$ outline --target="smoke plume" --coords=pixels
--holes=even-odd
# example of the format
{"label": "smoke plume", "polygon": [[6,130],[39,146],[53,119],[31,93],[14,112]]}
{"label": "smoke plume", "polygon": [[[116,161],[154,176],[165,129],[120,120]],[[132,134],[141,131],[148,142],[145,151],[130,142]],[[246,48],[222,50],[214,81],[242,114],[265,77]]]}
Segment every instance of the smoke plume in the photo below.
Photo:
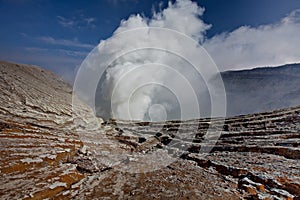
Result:
{"label": "smoke plume", "polygon": [[[222,116],[225,112],[226,100],[223,83],[219,75],[218,69],[210,57],[211,56],[221,70],[248,68],[259,66],[272,66],[296,62],[300,62],[300,56],[299,52],[300,40],[299,36],[300,28],[299,11],[295,11],[276,24],[263,25],[259,27],[253,27],[243,26],[232,32],[221,34],[209,39],[205,37],[206,31],[210,29],[211,25],[205,23],[202,19],[205,9],[190,0],[178,0],[173,3],[169,2],[168,7],[153,14],[150,18],[139,15],[132,15],[126,20],[122,20],[119,26],[110,38],[104,40],[91,52],[82,65],[75,85],[81,93],[81,97],[93,107],[97,115],[106,119],[113,118],[132,120],[145,120],[160,121],[174,119],[186,119],[213,116]],[[214,76],[214,86],[209,82]],[[204,46],[210,56],[206,52],[200,45]],[[215,83],[216,77],[219,82]]]}
{"label": "smoke plume", "polygon": [[[102,41],[87,58],[78,73],[87,74],[83,80],[82,84],[89,85],[95,84],[97,78],[96,95],[81,95],[88,99],[98,115],[104,118],[116,118],[121,119],[162,121],[168,119],[184,119],[197,118],[214,113],[211,108],[212,103],[208,83],[209,78],[219,72],[206,52],[199,44],[205,40],[205,33],[211,26],[200,20],[205,10],[190,0],[179,0],[174,3],[169,2],[168,7],[158,12],[154,12],[151,18],[143,17],[139,14],[130,16],[127,20],[123,20],[111,38]],[[80,90],[85,92],[85,88]]]}

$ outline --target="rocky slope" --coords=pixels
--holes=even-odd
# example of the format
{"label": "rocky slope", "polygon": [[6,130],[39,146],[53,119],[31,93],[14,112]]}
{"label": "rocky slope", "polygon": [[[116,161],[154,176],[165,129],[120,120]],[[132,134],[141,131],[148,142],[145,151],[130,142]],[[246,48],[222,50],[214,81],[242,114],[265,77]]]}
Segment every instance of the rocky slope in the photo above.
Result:
{"label": "rocky slope", "polygon": [[[300,193],[300,106],[271,112],[228,118],[223,125],[220,119],[207,119],[184,121],[173,121],[161,123],[117,121],[113,120],[100,124],[101,120],[93,118],[90,109],[83,104],[79,103],[80,116],[72,112],[72,92],[70,87],[52,73],[36,67],[0,62],[0,173],[0,199],[7,199],[171,199],[299,199]],[[210,125],[214,125],[222,130],[221,138],[215,138],[216,145],[210,147],[211,143],[204,143],[205,133]],[[201,154],[201,148],[212,148],[212,152],[207,155]],[[100,126],[89,126],[96,123]]]}
{"label": "rocky slope", "polygon": [[277,67],[272,67],[256,68],[251,70],[229,71],[221,73],[225,86],[227,98],[227,112],[228,116],[233,116],[252,113],[263,112],[271,110],[280,109],[300,105],[300,91],[299,87],[300,83],[300,64],[293,64]]}

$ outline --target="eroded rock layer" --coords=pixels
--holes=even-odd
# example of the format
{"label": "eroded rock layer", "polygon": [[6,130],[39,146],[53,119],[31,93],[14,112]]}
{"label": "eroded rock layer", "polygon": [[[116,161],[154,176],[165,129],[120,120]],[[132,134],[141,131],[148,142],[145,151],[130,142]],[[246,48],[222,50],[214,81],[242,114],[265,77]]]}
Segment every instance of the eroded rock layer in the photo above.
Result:
{"label": "eroded rock layer", "polygon": [[[62,192],[73,184],[81,180],[84,176],[76,170],[76,166],[67,162],[70,156],[74,155],[76,150],[83,145],[74,131],[72,112],[72,91],[69,85],[68,85],[51,72],[43,70],[38,67],[1,62],[0,67],[0,153],[0,170],[1,174],[0,181],[0,193],[1,199],[21,199],[25,198],[40,199],[48,197],[52,197]],[[88,108],[83,106],[83,111],[88,112]]]}
{"label": "eroded rock layer", "polygon": [[[72,89],[52,73],[36,67],[0,62],[0,169],[0,199],[7,199],[171,199],[299,199],[300,193],[300,106],[271,112],[223,119],[204,119],[184,121],[173,121],[160,123],[119,121],[113,120],[100,124],[101,120],[91,120],[91,110],[82,103],[77,104],[80,115],[72,113]],[[222,134],[217,137],[207,137],[207,130],[211,127]],[[89,126],[98,122],[99,126]]]}
{"label": "eroded rock layer", "polygon": [[[174,152],[181,152],[180,159],[195,162],[201,170],[208,171],[215,175],[222,177],[222,179],[234,184],[233,188],[226,189],[232,191],[239,192],[239,196],[244,198],[261,199],[297,199],[300,195],[300,107],[285,109],[272,112],[243,116],[225,119],[220,137],[213,146],[210,154],[206,155],[201,154],[201,147],[206,148],[209,144],[201,142],[210,124],[220,124],[220,119],[206,119],[186,121],[179,121],[160,123],[113,121],[109,123],[123,134],[131,133],[145,139],[145,142],[154,136],[158,141],[156,148],[168,149],[169,155],[174,155]],[[143,145],[143,141],[139,146]],[[140,142],[144,140],[139,139]]]}

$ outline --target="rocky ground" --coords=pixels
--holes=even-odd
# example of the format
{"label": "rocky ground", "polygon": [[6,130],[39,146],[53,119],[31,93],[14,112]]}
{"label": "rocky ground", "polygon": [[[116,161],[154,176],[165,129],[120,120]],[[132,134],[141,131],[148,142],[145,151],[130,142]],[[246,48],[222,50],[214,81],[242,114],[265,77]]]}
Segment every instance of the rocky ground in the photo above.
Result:
{"label": "rocky ground", "polygon": [[[91,110],[77,99],[77,104],[80,114],[72,112],[72,88],[52,73],[37,67],[1,62],[0,67],[0,182],[0,199],[172,199],[300,199],[300,106],[271,112],[235,117],[225,119],[207,119],[184,121],[173,121],[160,123],[119,121],[111,120],[105,123],[93,116]],[[220,130],[221,136],[207,138],[206,130]],[[212,153],[206,154],[209,149]]]}

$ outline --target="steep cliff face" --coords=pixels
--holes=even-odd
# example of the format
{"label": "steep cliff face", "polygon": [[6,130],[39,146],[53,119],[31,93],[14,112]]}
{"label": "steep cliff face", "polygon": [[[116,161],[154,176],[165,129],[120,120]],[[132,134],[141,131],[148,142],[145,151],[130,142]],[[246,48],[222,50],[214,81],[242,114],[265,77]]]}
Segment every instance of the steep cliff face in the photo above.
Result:
{"label": "steep cliff face", "polygon": [[239,199],[243,198],[256,199],[299,199],[300,193],[300,156],[300,107],[289,108],[272,112],[228,118],[222,126],[222,133],[208,156],[199,153],[201,147],[209,148],[209,144],[201,143],[210,123],[218,126],[220,119],[206,119],[183,121],[173,121],[161,123],[118,121],[113,120],[100,124],[101,120],[97,121],[101,126],[91,126],[97,119],[93,118],[90,109],[78,100],[80,116],[72,112],[72,89],[52,73],[37,67],[0,62],[0,168],[0,199],[41,199],[45,198],[64,199],[103,199]]}
{"label": "steep cliff face", "polygon": [[234,116],[242,114],[248,114],[267,111],[300,105],[300,64],[294,64],[292,65],[287,65],[279,67],[272,67],[258,68],[250,70],[234,71],[223,72],[222,75],[226,91],[227,101],[227,112],[229,116]]}

